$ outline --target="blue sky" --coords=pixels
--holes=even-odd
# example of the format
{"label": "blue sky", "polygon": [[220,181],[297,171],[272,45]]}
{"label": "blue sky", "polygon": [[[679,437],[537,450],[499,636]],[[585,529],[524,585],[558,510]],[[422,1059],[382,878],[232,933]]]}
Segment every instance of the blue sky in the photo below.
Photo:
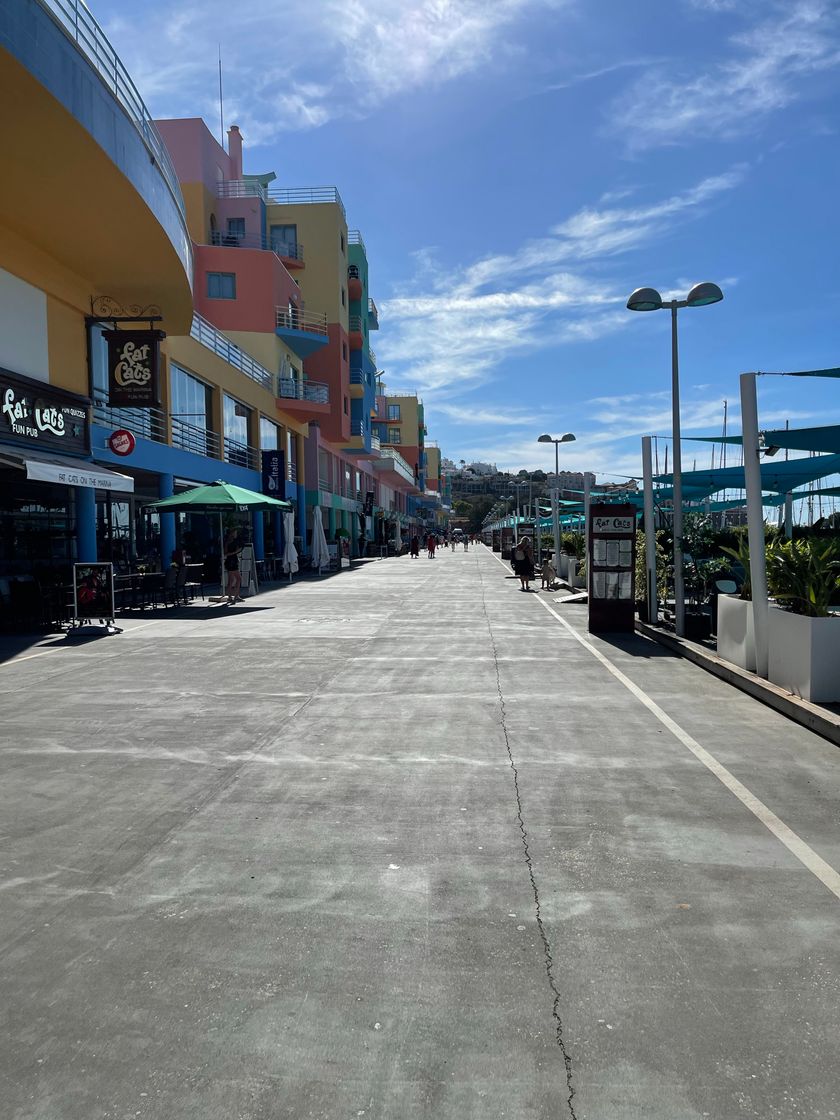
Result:
{"label": "blue sky", "polygon": [[[639,473],[639,435],[670,430],[670,347],[668,314],[625,311],[628,292],[644,283],[681,298],[697,280],[715,280],[726,291],[723,304],[681,312],[680,329],[684,434],[720,432],[725,398],[737,430],[739,372],[840,366],[838,244],[840,8],[834,0],[676,0],[671,5],[575,0],[311,0],[305,3],[145,0],[103,0],[92,7],[157,116],[202,116],[218,132],[217,51],[223,45],[226,123],[240,123],[246,143],[246,171],[276,170],[279,186],[336,184],[366,242],[382,329],[374,343],[389,389],[418,390],[425,400],[430,435],[452,459],[488,459],[511,469],[553,466],[553,449],[536,445],[537,434],[574,431],[578,442],[562,449],[563,465],[609,477]],[[760,385],[761,420],[770,426],[840,422],[840,384],[768,379]],[[685,466],[709,464],[709,448],[686,444]]]}

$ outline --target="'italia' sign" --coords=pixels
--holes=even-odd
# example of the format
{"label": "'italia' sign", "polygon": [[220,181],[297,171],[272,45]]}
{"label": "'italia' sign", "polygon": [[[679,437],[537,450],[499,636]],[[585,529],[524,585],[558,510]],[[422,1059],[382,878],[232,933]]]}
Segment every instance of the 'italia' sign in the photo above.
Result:
{"label": "'italia' sign", "polygon": [[113,406],[123,406],[145,408],[159,406],[158,374],[159,366],[159,342],[164,336],[163,332],[153,330],[133,331],[112,330],[103,332],[108,348],[109,403]]}

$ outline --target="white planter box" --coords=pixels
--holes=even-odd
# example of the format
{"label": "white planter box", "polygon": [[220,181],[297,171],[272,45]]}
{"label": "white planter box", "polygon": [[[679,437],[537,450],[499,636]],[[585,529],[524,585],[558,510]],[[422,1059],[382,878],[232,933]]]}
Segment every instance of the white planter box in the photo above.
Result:
{"label": "white planter box", "polygon": [[559,558],[559,564],[557,569],[558,575],[561,579],[567,579],[569,575],[569,557],[565,554],[561,552]]}
{"label": "white planter box", "polygon": [[769,607],[769,679],[774,683],[789,690],[807,700],[820,703],[840,701],[840,617],[812,618]]}
{"label": "white planter box", "polygon": [[755,673],[756,663],[752,602],[732,595],[720,595],[718,599],[717,632],[717,652],[720,657],[741,668]]}

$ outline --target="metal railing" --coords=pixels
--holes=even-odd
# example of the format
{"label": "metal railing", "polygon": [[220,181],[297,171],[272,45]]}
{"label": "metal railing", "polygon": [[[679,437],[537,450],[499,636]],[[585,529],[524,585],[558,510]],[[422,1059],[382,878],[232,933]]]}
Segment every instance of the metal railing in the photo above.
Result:
{"label": "metal railing", "polygon": [[377,357],[375,351],[370,347],[368,347],[368,352],[371,362],[375,369],[377,366]]}
{"label": "metal railing", "polygon": [[301,381],[290,378],[278,378],[277,385],[277,396],[282,398],[302,400],[325,404],[329,404],[329,386],[324,383],[309,381]]}
{"label": "metal railing", "polygon": [[289,243],[278,240],[267,239],[258,234],[239,234],[215,230],[211,230],[209,244],[218,247],[254,249],[265,251],[270,251],[283,260],[293,260],[302,262],[304,258],[303,246],[300,242]]}
{"label": "metal railing", "polygon": [[262,197],[271,203],[282,205],[336,203],[341,209],[342,215],[346,217],[345,207],[336,187],[297,187],[284,189],[273,189],[263,193]]}
{"label": "metal railing", "polygon": [[356,368],[350,368],[350,384],[356,384],[363,385],[370,384],[369,378],[362,369]]}
{"label": "metal railing", "polygon": [[210,430],[199,427],[183,420],[174,414],[171,418],[172,430],[172,445],[184,450],[204,456],[215,458],[220,458],[220,440],[218,434]]}
{"label": "metal railing", "polygon": [[368,302],[368,312],[369,318],[373,319],[378,326],[379,316],[378,309],[373,298],[369,297]]}
{"label": "metal railing", "polygon": [[276,309],[276,326],[280,329],[305,331],[324,335],[328,335],[326,313],[320,313],[284,307]]}
{"label": "metal railing", "polygon": [[93,421],[115,428],[126,428],[136,435],[160,443],[166,443],[168,434],[166,412],[159,408],[139,408],[113,407],[109,405],[106,398],[95,395],[93,405]]}
{"label": "metal railing", "polygon": [[348,230],[348,244],[353,244],[358,245],[366,252],[366,246],[360,230],[356,229]]}
{"label": "metal railing", "polygon": [[362,318],[358,315],[350,315],[348,321],[348,328],[350,333],[362,333]]}
{"label": "metal railing", "polygon": [[328,479],[324,478],[319,475],[319,489],[326,492],[332,492],[331,482]]}
{"label": "metal railing", "polygon": [[380,450],[381,446],[381,442],[380,437],[376,434],[372,432],[370,441],[371,449],[374,450]]}
{"label": "metal railing", "polygon": [[297,466],[296,462],[292,461],[289,464],[289,481],[296,482],[297,480]]}
{"label": "metal railing", "polygon": [[224,452],[223,457],[225,462],[253,470],[260,470],[261,458],[259,449],[253,447],[225,437],[224,442]]}
{"label": "metal railing", "polygon": [[98,23],[82,0],[39,0],[42,6],[74,42],[120,105],[135,128],[160,171],[185,221],[185,206],[176,171],[162,138],[132,79]]}
{"label": "metal railing", "polygon": [[190,333],[191,337],[215,353],[254,381],[270,391],[273,391],[274,378],[271,372],[258,363],[199,314],[194,312]]}
{"label": "metal railing", "polygon": [[217,197],[222,199],[259,197],[263,202],[267,201],[267,192],[259,181],[240,179],[238,180],[220,180],[217,184]]}
{"label": "metal railing", "polygon": [[364,422],[361,420],[351,420],[351,435],[357,436],[361,436],[365,434],[364,427]]}

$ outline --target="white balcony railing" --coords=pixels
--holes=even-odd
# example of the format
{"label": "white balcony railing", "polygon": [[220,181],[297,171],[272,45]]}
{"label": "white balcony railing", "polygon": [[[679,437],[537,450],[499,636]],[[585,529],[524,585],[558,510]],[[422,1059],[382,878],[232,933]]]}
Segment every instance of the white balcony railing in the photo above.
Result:
{"label": "white balcony railing", "polygon": [[276,325],[278,329],[303,331],[323,335],[328,335],[326,313],[320,313],[286,307],[276,308]]}
{"label": "white balcony railing", "polygon": [[279,205],[317,204],[330,203],[336,204],[340,207],[342,214],[346,218],[345,206],[336,187],[295,187],[272,189],[264,193],[268,202]]}
{"label": "white balcony railing", "polygon": [[265,388],[273,392],[274,378],[270,371],[258,363],[199,314],[194,312],[190,335],[194,339]]}

